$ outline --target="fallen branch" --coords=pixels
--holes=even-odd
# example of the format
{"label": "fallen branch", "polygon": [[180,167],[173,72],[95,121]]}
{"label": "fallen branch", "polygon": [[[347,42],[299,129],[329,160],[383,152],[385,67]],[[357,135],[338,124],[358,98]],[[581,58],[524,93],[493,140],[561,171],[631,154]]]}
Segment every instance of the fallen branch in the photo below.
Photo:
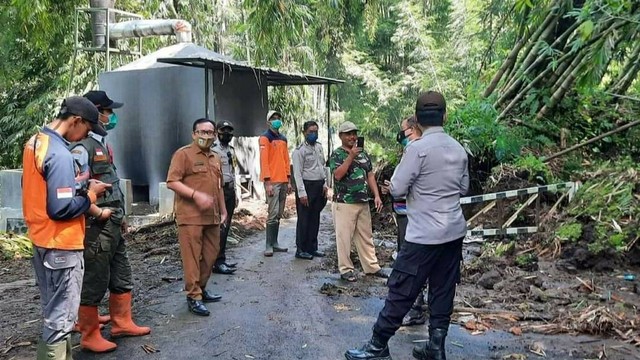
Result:
{"label": "fallen branch", "polygon": [[464,307],[455,307],[453,312],[460,313],[465,313],[489,315],[494,315],[500,317],[506,316],[512,318],[513,318],[517,321],[550,321],[556,318],[550,315],[526,314],[520,313],[504,310],[496,309],[498,310],[491,309],[487,309]]}
{"label": "fallen branch", "polygon": [[624,125],[618,128],[597,136],[582,143],[573,146],[567,149],[561,151],[557,153],[541,159],[543,162],[547,162],[553,159],[575,150],[589,144],[593,143],[606,137],[617,133],[637,125],[640,124],[640,120],[637,120]]}

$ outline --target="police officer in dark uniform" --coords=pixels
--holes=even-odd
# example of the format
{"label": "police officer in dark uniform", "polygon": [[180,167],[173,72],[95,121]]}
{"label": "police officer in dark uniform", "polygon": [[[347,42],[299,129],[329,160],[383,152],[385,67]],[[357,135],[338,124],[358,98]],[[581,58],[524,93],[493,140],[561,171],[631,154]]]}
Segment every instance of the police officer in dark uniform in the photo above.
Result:
{"label": "police officer in dark uniform", "polygon": [[[95,205],[92,205],[87,214],[86,231],[84,245],[85,270],[83,280],[77,328],[81,333],[81,348],[95,352],[108,352],[116,349],[116,344],[103,338],[100,332],[100,321],[97,307],[108,289],[110,294],[109,299],[109,307],[112,337],[125,336],[140,336],[150,334],[150,327],[138,327],[131,319],[132,290],[133,286],[131,268],[122,231],[125,226],[124,198],[119,185],[119,180],[113,160],[112,150],[104,136],[91,132],[87,138],[70,146],[72,155],[80,167],[81,173],[78,180],[85,181],[95,179],[111,185],[111,189],[98,198]],[[104,91],[91,91],[83,96],[93,102],[100,112],[100,120],[107,131],[113,129],[118,121],[118,116],[112,111],[124,105],[110,99]]]}
{"label": "police officer in dark uniform", "polygon": [[420,95],[416,103],[416,116],[423,135],[408,145],[402,158],[391,179],[390,192],[393,197],[407,197],[408,225],[405,240],[394,264],[394,269],[388,280],[389,291],[384,307],[379,314],[371,339],[360,348],[346,351],[345,356],[348,360],[363,359],[391,359],[388,346],[388,342],[402,324],[403,319],[422,290],[424,283],[429,280],[428,302],[430,310],[429,329],[429,341],[414,348],[413,357],[420,360],[445,360],[445,341],[453,308],[456,285],[459,281],[463,239],[467,230],[466,223],[460,204],[460,196],[467,193],[469,182],[467,153],[459,143],[444,132],[443,125],[446,118],[446,101],[440,93],[430,91]]}
{"label": "police officer in dark uniform", "polygon": [[236,205],[235,176],[235,172],[237,161],[234,147],[230,144],[233,137],[234,128],[231,122],[225,120],[217,123],[218,139],[211,149],[220,156],[222,168],[224,199],[228,215],[225,223],[221,226],[220,233],[220,249],[213,270],[216,273],[232,275],[236,270],[237,263],[230,263],[226,261],[226,249],[227,241],[231,225],[232,218]]}

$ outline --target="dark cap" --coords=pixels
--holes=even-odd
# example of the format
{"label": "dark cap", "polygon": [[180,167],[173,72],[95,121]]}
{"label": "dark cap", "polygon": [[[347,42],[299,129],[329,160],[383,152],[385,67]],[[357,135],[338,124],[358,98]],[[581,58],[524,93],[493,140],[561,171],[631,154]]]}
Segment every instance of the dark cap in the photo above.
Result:
{"label": "dark cap", "polygon": [[438,92],[432,91],[427,91],[419,96],[416,102],[416,112],[425,111],[442,110],[446,110],[446,102],[444,96]]}
{"label": "dark cap", "polygon": [[216,124],[217,129],[229,128],[232,130],[234,130],[234,126],[233,125],[230,121],[224,120],[223,121],[219,121],[217,125]]}
{"label": "dark cap", "polygon": [[122,107],[123,103],[113,101],[107,96],[106,92],[99,90],[95,90],[93,91],[89,91],[83,96],[88,99],[95,105],[100,109],[116,109]]}
{"label": "dark cap", "polygon": [[100,125],[99,118],[99,111],[93,103],[86,98],[78,96],[72,96],[63,100],[60,110],[60,114],[64,114],[69,113],[80,117],[91,124],[91,131],[102,136],[106,136],[107,134],[106,130]]}

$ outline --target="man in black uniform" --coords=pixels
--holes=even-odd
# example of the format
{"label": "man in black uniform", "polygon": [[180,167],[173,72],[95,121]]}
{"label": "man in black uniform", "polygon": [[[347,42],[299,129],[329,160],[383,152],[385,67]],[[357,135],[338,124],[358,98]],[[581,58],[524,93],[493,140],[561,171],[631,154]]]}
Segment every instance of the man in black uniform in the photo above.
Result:
{"label": "man in black uniform", "polygon": [[224,199],[228,215],[225,223],[221,226],[220,233],[220,248],[218,256],[214,265],[213,271],[217,273],[230,275],[236,271],[236,263],[230,263],[226,261],[226,249],[227,241],[231,225],[232,218],[236,205],[235,176],[235,172],[237,161],[234,148],[230,143],[233,137],[234,128],[231,122],[226,120],[218,122],[217,126],[218,136],[218,140],[211,149],[220,156],[222,168]]}

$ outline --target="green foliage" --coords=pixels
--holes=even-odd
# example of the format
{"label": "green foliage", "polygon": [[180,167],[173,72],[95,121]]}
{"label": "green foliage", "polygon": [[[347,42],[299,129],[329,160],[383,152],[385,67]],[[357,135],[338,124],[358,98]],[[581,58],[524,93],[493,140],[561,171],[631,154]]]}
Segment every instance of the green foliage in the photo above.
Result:
{"label": "green foliage", "polygon": [[625,248],[640,231],[640,226],[637,215],[640,211],[640,195],[637,186],[637,178],[640,168],[632,159],[626,159],[612,164],[608,162],[601,164],[591,175],[591,179],[585,182],[578,192],[569,210],[569,214],[584,223],[591,223],[594,229],[592,238],[585,238],[589,243],[589,249],[597,253],[608,248],[613,248],[619,251]]}
{"label": "green foliage", "polygon": [[518,136],[515,135],[514,131],[506,126],[502,123],[497,121],[497,113],[495,109],[489,101],[484,99],[469,99],[464,106],[456,109],[451,113],[450,118],[446,125],[447,129],[452,136],[458,139],[472,156],[476,157],[481,160],[491,159],[495,159],[500,162],[510,160],[519,155],[522,144]]}
{"label": "green foliage", "polygon": [[21,235],[17,235],[12,233],[0,233],[0,248],[2,255],[5,259],[26,258],[32,257],[32,244],[29,238]]}
{"label": "green foliage", "polygon": [[528,153],[527,155],[520,157],[516,160],[514,164],[518,169],[525,170],[529,173],[529,180],[533,181],[552,182],[554,181],[554,177],[547,165],[547,164],[534,155]]}
{"label": "green foliage", "polygon": [[527,267],[535,263],[538,259],[536,255],[532,253],[527,253],[516,256],[515,261],[516,266],[521,267]]}
{"label": "green foliage", "polygon": [[555,234],[557,238],[564,242],[575,242],[581,237],[582,233],[582,224],[575,222],[571,223],[565,224],[556,229]]}

